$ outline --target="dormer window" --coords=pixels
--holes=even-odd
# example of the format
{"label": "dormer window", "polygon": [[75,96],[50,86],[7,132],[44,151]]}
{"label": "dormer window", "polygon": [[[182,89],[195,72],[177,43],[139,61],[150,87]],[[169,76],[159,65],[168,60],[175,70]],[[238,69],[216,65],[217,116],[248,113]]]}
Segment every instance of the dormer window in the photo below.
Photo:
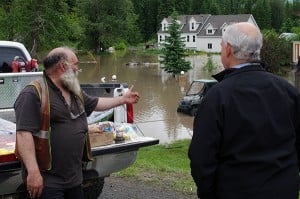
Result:
{"label": "dormer window", "polygon": [[225,27],[222,31],[224,35],[225,30],[226,31]]}
{"label": "dormer window", "polygon": [[207,34],[208,34],[212,35],[213,33],[213,29],[207,29]]}
{"label": "dormer window", "polygon": [[194,30],[195,26],[194,28],[194,23],[191,24],[191,29]]}
{"label": "dormer window", "polygon": [[163,24],[163,31],[167,31],[167,24]]}

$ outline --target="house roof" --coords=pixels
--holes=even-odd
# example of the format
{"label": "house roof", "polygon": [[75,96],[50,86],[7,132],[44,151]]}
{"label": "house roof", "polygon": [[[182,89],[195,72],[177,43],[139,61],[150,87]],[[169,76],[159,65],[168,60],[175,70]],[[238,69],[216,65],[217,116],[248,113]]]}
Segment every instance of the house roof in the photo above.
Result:
{"label": "house roof", "polygon": [[[182,15],[178,17],[178,18],[183,26],[181,32],[184,33],[197,33],[198,36],[213,36],[211,35],[207,35],[206,32],[206,28],[210,25],[215,31],[213,35],[214,36],[222,36],[222,28],[224,25],[228,25],[233,23],[249,21],[250,17],[255,23],[255,21],[251,14],[228,15],[216,15],[204,14],[200,14],[198,15]],[[196,30],[192,31],[190,31],[188,22],[192,19],[193,17],[197,23],[200,24]],[[166,20],[168,24],[172,24],[172,18],[168,17],[163,19]],[[165,33],[168,31],[162,31],[162,27],[161,26],[158,32],[159,33]]]}
{"label": "house roof", "polygon": [[215,31],[213,35],[216,36],[222,36],[222,29],[224,25],[229,25],[233,23],[243,22],[247,22],[252,16],[251,14],[240,14],[238,15],[212,15],[206,22],[203,27],[198,34],[200,36],[206,36],[206,28],[210,25]]}
{"label": "house roof", "polygon": [[[180,15],[178,18],[178,19],[181,23],[183,26],[181,32],[183,33],[198,32],[202,27],[202,26],[205,22],[211,15],[209,14],[201,14],[197,15]],[[192,31],[189,30],[189,26],[188,22],[193,18],[194,18],[197,24],[200,24],[196,30]],[[172,18],[170,17],[162,19],[165,20],[166,20],[168,24],[171,24],[172,22]],[[158,32],[159,33],[165,33],[168,31],[162,31],[162,27],[161,26]]]}

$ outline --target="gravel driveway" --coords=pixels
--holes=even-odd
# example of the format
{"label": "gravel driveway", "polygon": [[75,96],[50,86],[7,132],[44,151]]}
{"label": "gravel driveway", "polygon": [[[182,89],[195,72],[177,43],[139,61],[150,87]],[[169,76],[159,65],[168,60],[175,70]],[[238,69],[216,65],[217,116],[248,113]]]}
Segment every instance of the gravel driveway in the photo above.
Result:
{"label": "gravel driveway", "polygon": [[141,181],[126,177],[127,178],[112,176],[105,178],[105,183],[102,194],[100,195],[99,199],[197,199],[196,195],[189,195],[181,193],[175,191],[170,188],[161,186],[152,182]]}

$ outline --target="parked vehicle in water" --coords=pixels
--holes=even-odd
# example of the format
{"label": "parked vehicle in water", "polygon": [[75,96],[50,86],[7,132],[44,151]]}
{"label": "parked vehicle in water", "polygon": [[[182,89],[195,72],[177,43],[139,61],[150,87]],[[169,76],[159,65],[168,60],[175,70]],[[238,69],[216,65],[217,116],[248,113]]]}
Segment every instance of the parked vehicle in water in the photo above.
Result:
{"label": "parked vehicle in water", "polygon": [[[13,105],[21,90],[29,83],[33,80],[42,77],[42,72],[31,72],[36,71],[37,67],[29,68],[27,62],[32,60],[27,50],[22,44],[13,42],[0,42],[0,52],[4,52],[7,56],[0,55],[0,67],[4,65],[6,69],[0,71],[0,196],[2,199],[27,198],[27,191],[21,176],[21,163],[16,157],[14,153],[15,143],[15,118]],[[91,150],[93,157],[93,161],[83,163],[83,171],[84,181],[83,183],[85,198],[93,199],[97,199],[101,193],[104,185],[104,178],[115,172],[120,171],[130,166],[135,162],[139,148],[152,145],[158,144],[160,140],[150,137],[145,137],[133,121],[133,110],[132,106],[125,106],[120,109],[116,108],[101,112],[93,112],[88,119],[88,124],[95,124],[106,121],[117,125],[123,125],[130,128],[136,135],[121,142],[110,142],[112,143],[96,146],[92,146]],[[95,84],[81,84],[81,88],[86,92],[91,95],[102,97],[111,97],[120,95],[128,89],[127,83],[97,83]],[[15,63],[15,69],[13,69],[11,62],[18,60],[19,64]]]}
{"label": "parked vehicle in water", "polygon": [[202,100],[205,95],[210,88],[216,84],[217,84],[217,81],[216,80],[204,79],[199,79],[197,80],[193,80],[188,89],[185,96],[180,100],[178,108],[177,107],[177,112],[182,112],[190,115],[193,116],[196,114],[198,107]]}

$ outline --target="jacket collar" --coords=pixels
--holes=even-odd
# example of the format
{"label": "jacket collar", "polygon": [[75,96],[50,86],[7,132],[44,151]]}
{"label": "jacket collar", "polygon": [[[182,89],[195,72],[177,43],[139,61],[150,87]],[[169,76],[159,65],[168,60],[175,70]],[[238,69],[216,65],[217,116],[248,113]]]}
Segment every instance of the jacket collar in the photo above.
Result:
{"label": "jacket collar", "polygon": [[226,69],[212,76],[214,78],[219,82],[220,82],[224,79],[237,73],[249,71],[255,71],[259,70],[261,71],[265,71],[263,67],[264,67],[264,64],[262,62],[256,61],[257,62],[252,62],[245,66],[241,68],[232,68]]}

